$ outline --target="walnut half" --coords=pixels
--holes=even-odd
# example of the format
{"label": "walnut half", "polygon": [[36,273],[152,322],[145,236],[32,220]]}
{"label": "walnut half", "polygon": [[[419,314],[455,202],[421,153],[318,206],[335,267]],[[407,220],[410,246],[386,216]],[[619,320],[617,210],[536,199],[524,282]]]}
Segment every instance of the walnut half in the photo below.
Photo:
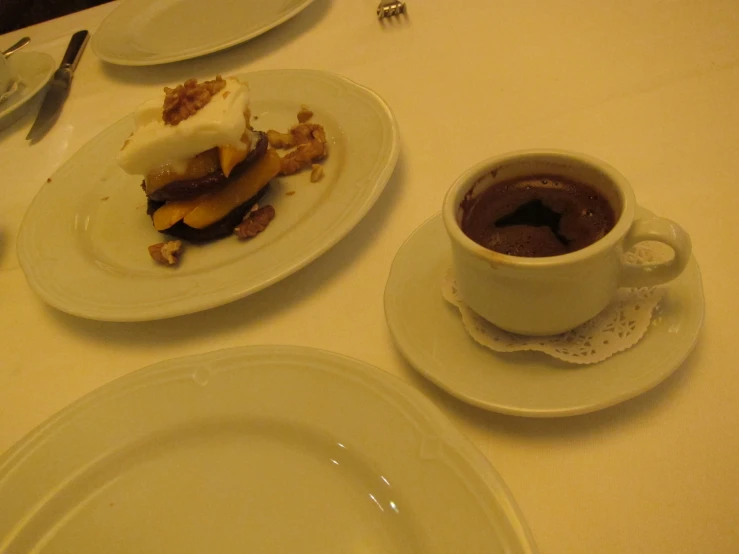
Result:
{"label": "walnut half", "polygon": [[313,163],[326,157],[328,153],[328,147],[324,128],[320,124],[305,123],[301,123],[290,128],[290,132],[297,146],[295,150],[291,151],[281,158],[281,175],[291,175],[305,168],[311,167]]}
{"label": "walnut half", "polygon": [[234,229],[234,233],[239,239],[253,238],[264,230],[275,216],[275,210],[271,205],[267,205],[260,208],[252,209],[244,218],[242,222]]}
{"label": "walnut half", "polygon": [[182,248],[182,241],[179,240],[169,241],[148,246],[149,253],[153,260],[163,265],[173,266],[177,264]]}

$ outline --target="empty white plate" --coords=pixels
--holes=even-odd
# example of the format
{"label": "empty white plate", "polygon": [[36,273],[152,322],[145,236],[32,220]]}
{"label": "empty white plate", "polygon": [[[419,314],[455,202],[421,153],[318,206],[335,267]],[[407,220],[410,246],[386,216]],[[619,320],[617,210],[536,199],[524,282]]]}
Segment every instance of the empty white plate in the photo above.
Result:
{"label": "empty white plate", "polygon": [[486,460],[426,398],[399,380],[367,364],[330,353],[299,347],[263,346],[227,350],[163,362],[125,376],[84,397],[32,432],[0,459],[0,552],[106,554],[298,553],[499,554],[534,553],[534,543],[506,487]]}
{"label": "empty white plate", "polygon": [[314,0],[190,0],[126,0],[119,5],[102,23],[92,38],[91,45],[96,55],[106,62],[122,65],[141,66],[154,65],[190,59],[228,48],[257,36],[293,17],[308,6]]}

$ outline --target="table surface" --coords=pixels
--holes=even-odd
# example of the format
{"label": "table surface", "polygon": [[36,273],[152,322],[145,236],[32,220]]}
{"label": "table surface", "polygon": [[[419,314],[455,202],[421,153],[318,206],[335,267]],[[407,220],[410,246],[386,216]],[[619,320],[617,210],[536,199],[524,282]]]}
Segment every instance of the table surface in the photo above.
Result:
{"label": "table surface", "polygon": [[[380,25],[372,0],[317,0],[296,18],[245,44],[203,58],[156,67],[132,68],[104,65],[88,47],[78,68],[70,97],[57,124],[41,142],[31,147],[25,140],[40,99],[0,134],[0,327],[0,454],[54,413],[94,389],[136,369],[164,359],[241,345],[292,344],[321,348],[365,360],[403,379],[429,397],[490,460],[514,493],[542,553],[739,553],[739,411],[737,407],[739,342],[732,318],[739,313],[733,277],[739,272],[739,257],[733,251],[739,205],[739,3],[734,0],[565,0],[558,2],[468,0],[454,5],[438,0],[408,0],[409,18]],[[29,288],[16,258],[15,241],[23,214],[46,179],[82,145],[166,86],[194,77],[278,68],[313,68],[341,74],[376,91],[392,106],[401,130],[401,158],[384,194],[363,221],[337,246],[300,272],[253,296],[216,309],[167,321],[129,324],[102,323],[71,317],[44,305]],[[631,181],[642,205],[681,223],[690,234],[704,281],[706,316],[697,347],[673,376],[652,391],[615,407],[587,415],[553,420],[526,419],[486,412],[458,401],[417,375],[394,348],[383,316],[383,288],[395,253],[412,231],[439,210],[445,190],[464,169],[492,154],[527,147],[552,147],[583,151],[612,163]],[[33,40],[27,49],[50,53],[59,61],[71,33],[84,27],[93,32],[116,4],[109,4],[2,36],[3,48],[27,33]]]}

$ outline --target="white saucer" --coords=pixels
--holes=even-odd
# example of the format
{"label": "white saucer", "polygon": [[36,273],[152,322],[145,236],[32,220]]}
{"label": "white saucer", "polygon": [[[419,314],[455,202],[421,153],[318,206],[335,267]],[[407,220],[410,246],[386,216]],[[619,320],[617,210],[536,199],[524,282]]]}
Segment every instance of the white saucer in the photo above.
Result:
{"label": "white saucer", "polygon": [[169,554],[268,552],[290,553],[481,554],[534,554],[537,549],[508,489],[492,466],[431,402],[408,385],[376,367],[332,353],[299,347],[264,346],[225,350],[162,362],[120,378],[86,396],[45,422],[0,458],[0,552],[93,553],[120,554],[135,552]]}
{"label": "white saucer", "polygon": [[441,297],[441,282],[451,262],[449,242],[440,214],[427,221],[408,238],[395,257],[385,290],[385,309],[388,326],[401,353],[423,375],[451,394],[473,405],[501,413],[534,417],[554,417],[587,413],[619,403],[649,390],[669,376],[685,359],[694,346],[703,320],[704,303],[699,269],[694,257],[680,277],[669,284],[661,305],[660,316],[652,325],[643,339],[632,348],[597,364],[582,366],[571,365],[535,352],[497,353],[475,343],[464,328],[458,310]]}
{"label": "white saucer", "polygon": [[37,52],[16,52],[8,60],[12,74],[17,76],[22,82],[18,91],[0,105],[0,122],[20,108],[35,96],[49,81],[55,70],[55,63],[53,58],[48,54]]}

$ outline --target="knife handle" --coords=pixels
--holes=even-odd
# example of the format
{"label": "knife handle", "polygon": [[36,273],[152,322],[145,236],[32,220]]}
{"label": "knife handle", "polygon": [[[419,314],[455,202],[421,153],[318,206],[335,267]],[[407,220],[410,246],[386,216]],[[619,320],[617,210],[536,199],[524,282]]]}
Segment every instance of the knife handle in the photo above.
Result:
{"label": "knife handle", "polygon": [[72,37],[61,62],[60,68],[68,69],[73,72],[76,68],[78,64],[85,46],[89,38],[89,33],[86,29],[75,33]]}

